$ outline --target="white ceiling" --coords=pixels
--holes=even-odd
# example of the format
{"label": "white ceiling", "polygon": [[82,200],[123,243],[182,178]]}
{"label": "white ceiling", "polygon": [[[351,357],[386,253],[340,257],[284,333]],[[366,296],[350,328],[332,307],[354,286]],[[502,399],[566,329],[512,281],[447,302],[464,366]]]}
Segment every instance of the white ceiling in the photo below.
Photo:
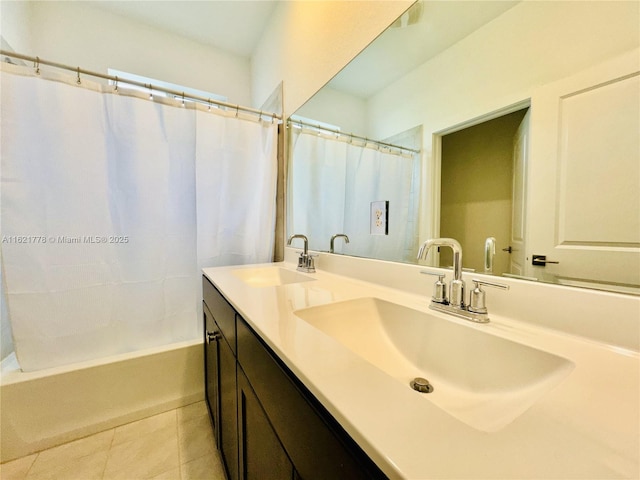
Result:
{"label": "white ceiling", "polygon": [[231,0],[197,1],[186,0],[154,1],[135,0],[123,1],[100,0],[86,3],[91,6],[138,21],[145,24],[245,57],[250,57],[265,29],[278,2],[277,0]]}

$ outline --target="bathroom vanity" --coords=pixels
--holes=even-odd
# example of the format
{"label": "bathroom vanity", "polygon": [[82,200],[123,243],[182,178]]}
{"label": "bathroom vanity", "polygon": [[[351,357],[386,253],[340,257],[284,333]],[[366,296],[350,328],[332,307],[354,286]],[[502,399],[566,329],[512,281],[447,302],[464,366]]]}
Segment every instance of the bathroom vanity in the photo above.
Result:
{"label": "bathroom vanity", "polygon": [[[204,268],[207,399],[229,478],[284,478],[585,478],[637,478],[640,474],[639,446],[640,360],[637,349],[639,298],[567,287],[552,287],[508,279],[511,290],[487,292],[490,323],[478,324],[428,309],[432,282],[420,273],[421,267],[320,254],[315,273],[296,272],[295,255],[288,251],[285,263]],[[409,385],[415,377],[426,377],[433,386],[433,393],[418,392]],[[607,310],[609,330],[599,327]]]}
{"label": "bathroom vanity", "polygon": [[207,278],[203,277],[205,333],[205,356],[206,398],[218,446],[229,479],[266,479],[373,479],[386,477],[310,392],[270,349],[225,299]]}

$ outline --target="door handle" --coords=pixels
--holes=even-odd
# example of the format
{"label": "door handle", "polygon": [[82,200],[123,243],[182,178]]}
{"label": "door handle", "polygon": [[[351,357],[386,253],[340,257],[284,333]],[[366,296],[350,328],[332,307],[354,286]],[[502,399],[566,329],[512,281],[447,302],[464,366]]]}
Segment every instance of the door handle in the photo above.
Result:
{"label": "door handle", "polygon": [[216,341],[220,338],[220,334],[221,333],[217,332],[206,331],[205,338],[207,344],[209,344]]}
{"label": "door handle", "polygon": [[545,255],[533,255],[532,258],[532,265],[535,266],[544,266],[547,264],[557,264],[561,263],[559,261],[555,261],[547,260]]}

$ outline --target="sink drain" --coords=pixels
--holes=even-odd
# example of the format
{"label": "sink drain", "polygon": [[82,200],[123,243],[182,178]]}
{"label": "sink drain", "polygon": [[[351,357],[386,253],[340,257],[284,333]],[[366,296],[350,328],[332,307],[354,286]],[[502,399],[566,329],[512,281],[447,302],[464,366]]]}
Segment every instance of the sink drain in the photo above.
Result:
{"label": "sink drain", "polygon": [[410,386],[415,390],[422,393],[430,393],[434,390],[432,386],[426,378],[417,377],[410,382]]}

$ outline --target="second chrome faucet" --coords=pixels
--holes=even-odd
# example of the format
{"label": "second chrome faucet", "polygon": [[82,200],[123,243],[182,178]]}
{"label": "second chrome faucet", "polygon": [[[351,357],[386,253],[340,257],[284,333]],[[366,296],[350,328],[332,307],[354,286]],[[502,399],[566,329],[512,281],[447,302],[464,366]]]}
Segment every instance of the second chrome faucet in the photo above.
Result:
{"label": "second chrome faucet", "polygon": [[331,237],[330,242],[330,248],[329,253],[334,253],[334,243],[336,238],[342,238],[344,239],[344,243],[347,244],[349,243],[349,237],[345,234],[335,234]]}

